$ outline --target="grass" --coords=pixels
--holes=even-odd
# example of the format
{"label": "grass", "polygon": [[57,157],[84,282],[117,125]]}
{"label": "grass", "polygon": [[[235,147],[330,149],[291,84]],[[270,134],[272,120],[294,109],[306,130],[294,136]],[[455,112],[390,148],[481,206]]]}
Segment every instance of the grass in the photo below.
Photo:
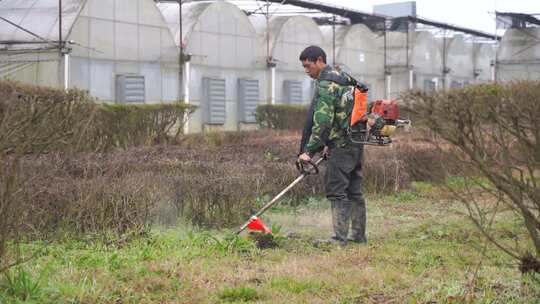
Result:
{"label": "grass", "polygon": [[[539,303],[540,287],[527,277],[522,277],[514,261],[490,246],[486,255],[482,254],[484,242],[479,233],[463,215],[462,207],[459,203],[435,201],[431,194],[439,190],[428,184],[420,184],[412,191],[389,196],[368,198],[368,245],[352,245],[345,247],[314,247],[311,242],[317,238],[324,238],[330,235],[331,227],[328,205],[324,200],[310,199],[307,205],[295,207],[284,205],[265,214],[262,218],[278,233],[277,248],[262,250],[247,236],[235,237],[231,232],[197,230],[185,227],[162,229],[156,227],[149,235],[126,242],[113,242],[90,237],[80,240],[67,239],[49,245],[46,251],[31,261],[12,270],[9,275],[1,279],[0,303]],[[508,214],[500,229],[513,231],[511,235],[504,233],[497,234],[501,242],[512,242],[512,238],[523,233],[521,225]],[[22,251],[29,252],[37,250],[42,244],[28,243],[23,245]]]}
{"label": "grass", "polygon": [[249,287],[240,287],[236,288],[227,288],[222,291],[218,293],[218,298],[226,302],[249,302],[257,300],[261,298],[257,291],[253,288]]}
{"label": "grass", "polygon": [[14,298],[22,300],[31,300],[38,297],[41,291],[41,287],[43,279],[42,275],[35,277],[27,270],[22,267],[15,267],[4,273],[4,280],[2,285],[5,294]]}

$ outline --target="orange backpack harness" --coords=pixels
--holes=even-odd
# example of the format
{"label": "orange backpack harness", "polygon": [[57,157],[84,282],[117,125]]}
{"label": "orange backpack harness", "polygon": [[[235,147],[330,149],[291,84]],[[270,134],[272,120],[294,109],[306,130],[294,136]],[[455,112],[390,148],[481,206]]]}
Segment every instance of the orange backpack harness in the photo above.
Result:
{"label": "orange backpack harness", "polygon": [[368,95],[367,91],[361,90],[357,85],[354,89],[354,102],[351,114],[350,127],[354,126],[357,123],[362,120],[365,120],[366,116],[368,113]]}

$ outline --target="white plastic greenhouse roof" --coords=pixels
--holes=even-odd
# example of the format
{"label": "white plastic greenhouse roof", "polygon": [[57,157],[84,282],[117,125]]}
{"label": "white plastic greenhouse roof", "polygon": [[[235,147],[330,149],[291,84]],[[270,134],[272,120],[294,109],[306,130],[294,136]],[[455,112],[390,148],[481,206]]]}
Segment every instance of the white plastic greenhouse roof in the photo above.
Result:
{"label": "white plastic greenhouse roof", "polygon": [[[0,44],[14,44],[25,43],[48,42],[57,42],[59,39],[58,35],[59,31],[59,13],[58,0],[2,0],[0,3]],[[62,0],[62,38],[67,37],[76,19],[87,0]]]}
{"label": "white plastic greenhouse roof", "polygon": [[[187,34],[191,32],[193,28],[197,23],[200,16],[213,2],[194,2],[192,3],[188,3],[182,4],[182,24],[183,38],[185,42]],[[179,15],[178,4],[174,3],[157,3],[157,6],[161,12],[170,30],[174,36],[175,43],[179,46]]]}
{"label": "white plastic greenhouse roof", "polygon": [[[221,5],[222,13],[233,18],[234,14],[243,15],[245,14],[236,6],[227,2],[205,1],[199,1],[195,2],[190,2],[182,4],[182,37],[185,42],[191,33],[202,15],[211,5]],[[175,43],[179,46],[179,13],[178,4],[162,2],[163,3],[157,3],[157,6],[163,15],[168,26],[175,38]]]}
{"label": "white plastic greenhouse roof", "polygon": [[289,23],[293,23],[306,22],[314,25],[312,28],[305,28],[310,30],[314,29],[322,35],[318,26],[313,19],[306,16],[300,15],[293,16],[283,16],[271,17],[269,26],[270,38],[270,47],[272,50],[275,46],[283,31],[286,26],[289,26]]}
{"label": "white plastic greenhouse roof", "polygon": [[[343,45],[345,41],[346,36],[352,27],[348,26],[336,25],[335,28],[335,54],[339,54]],[[333,43],[334,29],[332,25],[321,25],[320,29],[325,41],[331,46]]]}

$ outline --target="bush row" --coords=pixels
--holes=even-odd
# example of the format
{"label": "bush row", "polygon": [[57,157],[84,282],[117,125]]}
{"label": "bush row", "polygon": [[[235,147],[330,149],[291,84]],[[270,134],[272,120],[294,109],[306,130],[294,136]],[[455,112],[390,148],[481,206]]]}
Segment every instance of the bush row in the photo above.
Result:
{"label": "bush row", "polygon": [[103,104],[98,107],[98,112],[93,123],[95,130],[88,136],[94,140],[91,146],[100,150],[109,150],[114,147],[126,148],[132,146],[146,145],[164,142],[174,140],[182,133],[182,127],[187,116],[193,112],[195,107],[181,103],[171,103],[169,104],[130,105],[120,104]]}
{"label": "bush row", "polygon": [[[250,132],[220,133],[210,135],[191,135],[183,137],[182,145],[162,145],[126,149],[103,153],[85,153],[71,154],[58,152],[40,156],[28,155],[23,159],[23,170],[26,181],[20,204],[25,206],[24,223],[34,231],[53,232],[61,228],[78,232],[113,230],[121,233],[134,228],[143,228],[154,222],[174,224],[181,220],[203,227],[235,227],[295,179],[298,175],[294,163],[300,134],[296,131],[259,130]],[[445,162],[444,157],[407,135],[402,135],[393,147],[366,147],[364,167],[364,189],[367,194],[384,194],[408,188],[411,181],[431,178],[418,169],[421,163],[430,166],[434,172]],[[325,166],[323,162],[321,174],[309,177],[292,189],[282,203],[289,204],[300,204],[310,197],[324,197],[324,182]]]}
{"label": "bush row", "polygon": [[256,120],[260,127],[274,129],[285,129],[302,130],[307,116],[308,108],[307,106],[295,105],[259,105],[256,110]]}
{"label": "bush row", "polygon": [[177,128],[173,135],[177,135],[181,130],[185,114],[189,114],[194,110],[193,106],[186,105],[181,103],[146,105],[119,105],[99,104],[84,91],[73,89],[66,91],[49,88],[31,86],[9,81],[0,81],[0,149],[3,153],[10,151],[19,151],[23,153],[58,150],[62,151],[101,150],[109,150],[115,147],[123,147],[134,146],[156,142],[161,142],[169,137],[173,128]]}

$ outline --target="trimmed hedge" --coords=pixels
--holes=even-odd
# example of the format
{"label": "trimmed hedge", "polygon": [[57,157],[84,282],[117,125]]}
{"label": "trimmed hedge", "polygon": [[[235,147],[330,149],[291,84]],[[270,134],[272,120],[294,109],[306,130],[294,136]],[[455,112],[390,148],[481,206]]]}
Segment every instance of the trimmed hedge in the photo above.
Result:
{"label": "trimmed hedge", "polygon": [[138,105],[100,104],[85,91],[74,89],[66,91],[50,88],[32,86],[10,81],[0,81],[0,152],[18,151],[24,153],[29,153],[43,151],[102,151],[117,147],[125,148],[164,141],[181,133],[185,116],[191,114],[196,107],[180,103],[166,104]]}
{"label": "trimmed hedge", "polygon": [[70,90],[66,92],[55,89],[25,85],[11,81],[0,81],[0,153],[29,153],[47,150],[64,150],[76,146],[87,135],[88,127],[95,116],[96,107],[91,98],[85,92],[78,90]]}
{"label": "trimmed hedge", "polygon": [[308,106],[292,105],[259,105],[256,110],[256,120],[260,127],[274,129],[287,129],[302,130],[304,126],[308,111]]}
{"label": "trimmed hedge", "polygon": [[99,106],[95,121],[94,140],[93,146],[105,151],[113,147],[119,147],[126,148],[130,146],[138,146],[165,142],[172,138],[176,138],[182,131],[185,115],[190,114],[194,111],[195,107],[191,105],[187,105],[183,103],[175,103],[171,104],[152,104],[148,105],[144,104],[133,105],[117,104],[103,104]]}

